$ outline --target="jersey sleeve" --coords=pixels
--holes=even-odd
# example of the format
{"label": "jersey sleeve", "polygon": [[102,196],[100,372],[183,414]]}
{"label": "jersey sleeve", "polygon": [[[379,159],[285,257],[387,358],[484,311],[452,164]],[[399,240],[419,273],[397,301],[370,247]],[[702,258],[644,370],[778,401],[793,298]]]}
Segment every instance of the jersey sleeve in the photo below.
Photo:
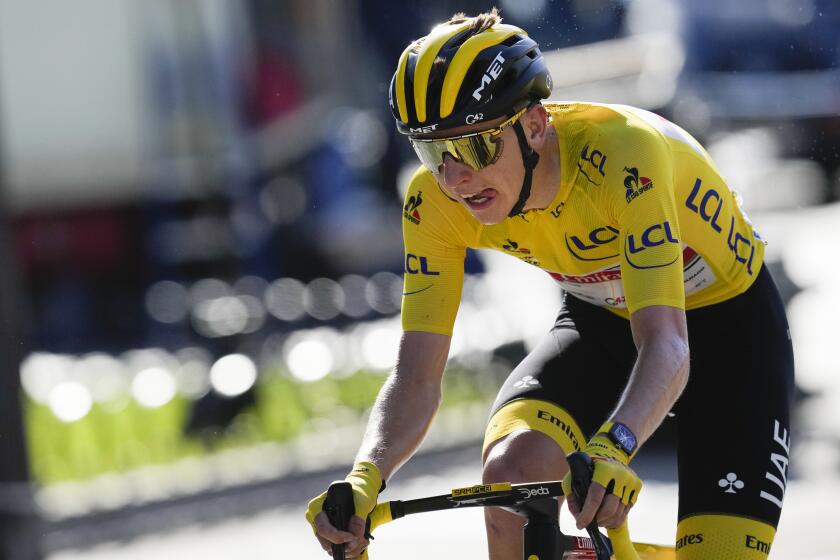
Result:
{"label": "jersey sleeve", "polygon": [[404,277],[401,314],[403,331],[423,331],[451,336],[460,301],[464,271],[464,261],[469,240],[472,236],[470,220],[459,203],[448,198],[428,171],[419,170],[412,179],[403,205]]}
{"label": "jersey sleeve", "polygon": [[651,305],[664,305],[685,309],[685,293],[683,275],[683,249],[674,192],[673,160],[666,140],[648,126],[628,120],[610,137],[618,165],[612,169],[611,177],[604,194],[610,218],[618,226],[620,243],[620,266],[627,307],[630,313]]}

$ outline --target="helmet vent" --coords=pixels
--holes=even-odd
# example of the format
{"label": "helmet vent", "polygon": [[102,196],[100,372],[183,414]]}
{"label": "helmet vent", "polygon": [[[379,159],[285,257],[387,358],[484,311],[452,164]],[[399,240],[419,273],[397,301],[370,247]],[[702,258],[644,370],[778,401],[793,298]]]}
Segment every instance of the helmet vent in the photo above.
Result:
{"label": "helmet vent", "polygon": [[452,38],[445,46],[446,49],[456,49],[460,48],[467,40],[475,34],[472,29],[466,29]]}
{"label": "helmet vent", "polygon": [[521,37],[517,35],[513,35],[502,42],[501,44],[508,47],[515,45],[517,43],[521,40]]}

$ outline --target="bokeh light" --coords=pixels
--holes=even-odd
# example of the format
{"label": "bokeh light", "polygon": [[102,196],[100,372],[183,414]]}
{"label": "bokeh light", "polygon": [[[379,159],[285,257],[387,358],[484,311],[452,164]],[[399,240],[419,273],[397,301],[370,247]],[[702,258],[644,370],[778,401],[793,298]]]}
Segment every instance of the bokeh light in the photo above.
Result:
{"label": "bokeh light", "polygon": [[197,399],[206,394],[210,387],[209,374],[211,359],[210,352],[205,349],[196,347],[189,347],[178,352],[176,356],[180,364],[174,372],[178,392],[188,398]]}
{"label": "bokeh light", "polygon": [[290,338],[286,343],[285,360],[291,374],[299,380],[309,382],[318,380],[328,375],[334,366],[334,359],[332,351],[325,341],[305,335]]}
{"label": "bokeh light", "polygon": [[257,368],[253,361],[248,357],[242,354],[231,354],[221,358],[214,363],[210,370],[209,376],[211,385],[215,391],[224,396],[231,397],[239,395],[250,389],[254,384],[257,378]]}
{"label": "bokeh light", "polygon": [[125,396],[129,389],[128,378],[128,373],[124,365],[114,357],[101,352],[97,352],[82,357],[75,361],[70,369],[72,378],[81,382],[88,388],[95,402],[102,404],[116,402]]}
{"label": "bokeh light", "polygon": [[347,164],[354,167],[369,167],[380,161],[387,147],[387,134],[383,125],[374,112],[345,108],[335,109],[335,119],[338,123],[335,134],[336,138],[335,146],[339,150]]}
{"label": "bokeh light", "polygon": [[303,305],[305,286],[298,280],[290,278],[283,278],[273,281],[265,292],[265,305],[269,312],[275,317],[283,321],[295,321],[303,317],[306,312]]}
{"label": "bokeh light", "polygon": [[145,297],[145,304],[147,312],[153,319],[162,323],[171,324],[183,321],[188,316],[187,297],[188,292],[185,286],[173,281],[161,281],[152,285],[148,290]]}
{"label": "bokeh light", "polygon": [[376,370],[386,370],[395,366],[401,334],[401,330],[398,323],[390,322],[379,322],[365,333],[362,340],[362,357],[367,366]]}
{"label": "bokeh light", "polygon": [[228,296],[232,294],[232,288],[225,282],[219,279],[213,278],[205,278],[196,282],[189,288],[188,293],[189,304],[193,307],[198,305],[207,300],[212,300]]}
{"label": "bokeh light", "polygon": [[249,316],[249,311],[246,305],[239,297],[231,296],[224,296],[216,298],[203,300],[194,307],[193,312],[192,323],[197,332],[211,338],[229,336],[243,332],[248,324]]}
{"label": "bokeh light", "polygon": [[53,388],[68,377],[73,361],[69,356],[64,356],[42,352],[34,352],[23,360],[21,366],[21,381],[27,395],[35,401],[41,403],[46,403]]}
{"label": "bokeh light", "polygon": [[54,416],[63,422],[68,423],[73,423],[85,417],[91,409],[93,404],[92,396],[86,387],[80,383],[75,381],[64,381],[53,387],[48,396],[48,404]]}
{"label": "bokeh light", "polygon": [[131,387],[132,397],[142,406],[146,408],[158,408],[170,402],[176,393],[176,385],[174,377],[171,372],[166,369],[159,367],[154,367],[142,370],[136,374],[132,382]]}
{"label": "bokeh light", "polygon": [[371,312],[371,308],[365,296],[367,283],[367,279],[360,275],[351,274],[346,275],[339,279],[339,284],[344,293],[345,300],[343,309],[343,313],[349,317],[354,318],[360,318]]}
{"label": "bokeh light", "polygon": [[303,297],[303,305],[305,310],[314,318],[325,321],[332,319],[339,315],[344,308],[345,298],[344,292],[339,283],[329,278],[318,278],[309,283],[304,292]]}
{"label": "bokeh light", "polygon": [[403,284],[402,277],[390,272],[380,272],[375,274],[370,278],[366,287],[365,293],[367,301],[371,308],[382,314],[391,314],[400,310]]}
{"label": "bokeh light", "polygon": [[306,208],[307,198],[306,192],[302,184],[294,178],[283,175],[275,178],[261,189],[259,196],[259,203],[262,213],[273,223],[280,225],[289,225],[297,221],[303,214]]}

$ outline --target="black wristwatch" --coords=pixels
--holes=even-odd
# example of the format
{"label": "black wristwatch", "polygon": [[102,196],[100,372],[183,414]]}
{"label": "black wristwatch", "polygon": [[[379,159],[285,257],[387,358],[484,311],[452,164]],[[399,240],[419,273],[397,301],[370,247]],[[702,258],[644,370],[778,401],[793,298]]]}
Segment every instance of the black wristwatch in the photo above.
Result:
{"label": "black wristwatch", "polygon": [[621,423],[612,423],[612,425],[608,430],[607,434],[611,441],[620,449],[629,456],[632,456],[638,445],[636,437],[630,428]]}

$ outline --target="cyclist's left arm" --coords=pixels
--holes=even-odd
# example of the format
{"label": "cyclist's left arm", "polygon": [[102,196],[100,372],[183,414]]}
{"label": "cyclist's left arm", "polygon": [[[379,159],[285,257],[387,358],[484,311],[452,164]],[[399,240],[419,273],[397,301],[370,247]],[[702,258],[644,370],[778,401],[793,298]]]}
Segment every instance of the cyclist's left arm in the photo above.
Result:
{"label": "cyclist's left arm", "polygon": [[688,339],[686,326],[683,251],[684,241],[679,221],[674,183],[676,163],[668,141],[656,130],[630,120],[628,125],[611,134],[612,145],[621,145],[621,150],[612,150],[623,173],[611,176],[602,193],[605,212],[619,228],[621,245],[621,276],[630,318],[630,325],[638,356],[626,387],[609,421],[624,423],[633,431],[639,445],[645,442],[657,428],[685,386],[688,376]]}
{"label": "cyclist's left arm", "polygon": [[[632,313],[630,320],[638,356],[629,380],[616,409],[608,421],[623,423],[633,431],[640,446],[652,435],[676,401],[687,383],[689,371],[689,349],[685,313],[682,309],[666,306],[650,306]],[[604,433],[598,433],[584,450],[596,458],[596,468],[586,501],[581,509],[571,497],[570,508],[575,515],[579,529],[586,526],[595,518],[601,526],[614,528],[623,524],[641,488],[641,482],[628,465],[631,458],[613,446]],[[611,480],[614,494],[606,493]]]}
{"label": "cyclist's left arm", "polygon": [[[672,407],[687,384],[689,373],[689,347],[685,311],[679,308],[664,306],[650,306],[639,310],[631,315],[630,320],[633,337],[638,352],[638,356],[627,385],[616,409],[609,420],[627,425],[635,433],[639,447],[654,433]],[[622,525],[634,501],[627,504],[616,503],[611,515],[609,510],[604,512],[605,526],[616,527]],[[597,501],[597,492],[592,501]]]}
{"label": "cyclist's left arm", "polygon": [[[614,411],[607,421],[625,424],[635,434],[639,447],[651,436],[680,395],[688,380],[689,349],[684,306],[682,243],[673,188],[673,163],[667,144],[658,136],[643,127],[628,127],[611,136],[614,146],[624,146],[612,151],[619,164],[613,171],[623,170],[623,175],[610,177],[598,195],[605,214],[620,229],[622,282],[630,315],[630,324],[638,356],[626,386]],[[637,496],[642,484],[628,465],[631,457],[616,446],[606,434],[610,424],[605,424],[584,449],[596,459],[594,481],[582,510],[575,512],[579,526],[585,526],[594,519],[607,528],[620,525]],[[574,513],[578,506],[570,499],[570,506]],[[611,485],[611,495],[605,491]]]}
{"label": "cyclist's left arm", "polygon": [[651,306],[638,310],[630,316],[630,323],[638,356],[629,380],[616,409],[609,420],[627,425],[635,433],[639,446],[652,435],[675,403],[688,381],[689,369],[689,349],[685,310],[668,306]]}

